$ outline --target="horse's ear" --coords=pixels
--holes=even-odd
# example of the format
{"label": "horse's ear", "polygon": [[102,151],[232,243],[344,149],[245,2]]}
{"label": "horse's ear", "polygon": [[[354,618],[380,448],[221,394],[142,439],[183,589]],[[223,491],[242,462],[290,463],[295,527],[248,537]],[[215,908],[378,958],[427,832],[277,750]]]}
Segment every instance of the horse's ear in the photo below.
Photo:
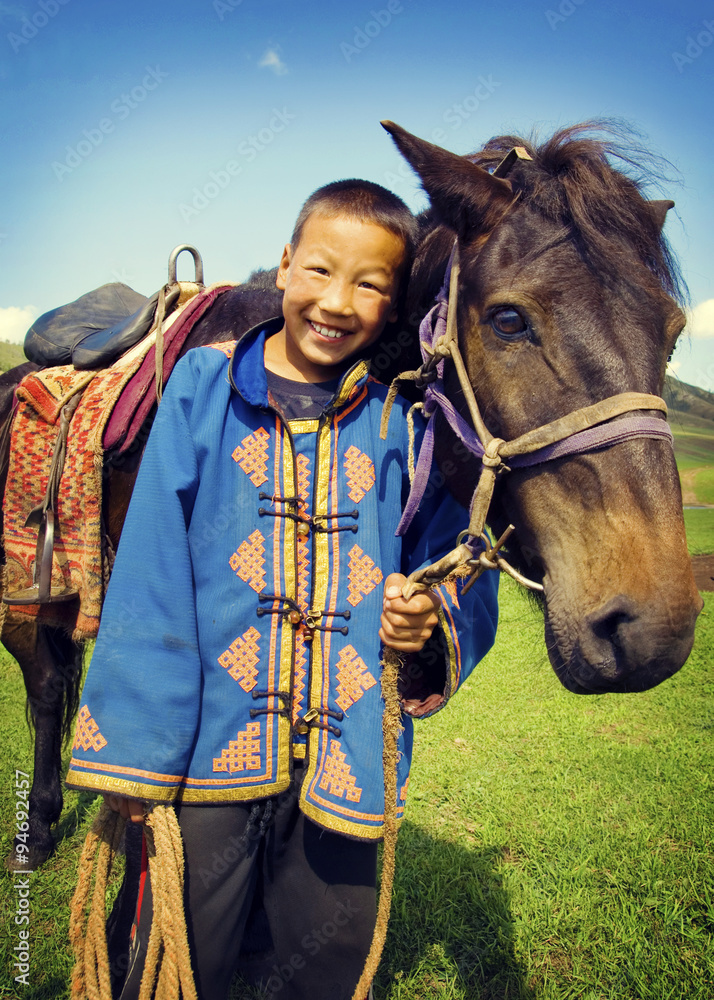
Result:
{"label": "horse's ear", "polygon": [[489,173],[463,157],[445,150],[413,135],[391,121],[381,121],[382,125],[391,135],[400,152],[419,176],[433,206],[442,222],[464,238],[490,231],[502,216],[504,209],[514,198],[510,183]]}
{"label": "horse's ear", "polygon": [[675,203],[670,200],[649,200],[648,207],[653,220],[661,232],[665,223],[667,212],[674,207]]}

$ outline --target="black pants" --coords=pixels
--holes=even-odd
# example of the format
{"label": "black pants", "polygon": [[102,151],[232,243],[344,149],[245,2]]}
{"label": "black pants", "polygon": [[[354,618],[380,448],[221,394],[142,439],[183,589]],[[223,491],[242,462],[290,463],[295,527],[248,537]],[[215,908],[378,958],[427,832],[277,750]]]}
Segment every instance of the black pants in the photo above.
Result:
{"label": "black pants", "polygon": [[[186,860],[186,916],[193,968],[200,1000],[225,1000],[235,971],[240,972],[251,984],[260,986],[270,1000],[350,1000],[370,946],[375,920],[377,844],[354,841],[316,826],[297,809],[298,781],[287,793],[264,802],[221,806],[177,806]],[[109,940],[114,968],[129,967],[120,1000],[137,1000],[152,917],[151,885],[145,876],[127,963],[126,935],[117,948],[117,929]]]}

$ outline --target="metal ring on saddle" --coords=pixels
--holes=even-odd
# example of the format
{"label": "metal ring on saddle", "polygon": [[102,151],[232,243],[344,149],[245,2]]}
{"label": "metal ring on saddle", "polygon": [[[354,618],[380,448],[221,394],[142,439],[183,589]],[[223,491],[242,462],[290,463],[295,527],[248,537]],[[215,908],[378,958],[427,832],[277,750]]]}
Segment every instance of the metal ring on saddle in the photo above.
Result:
{"label": "metal ring on saddle", "polygon": [[178,257],[182,252],[187,251],[192,255],[194,261],[195,273],[194,282],[199,285],[203,286],[204,282],[203,262],[200,254],[196,247],[188,244],[183,244],[174,248],[169,255],[168,264],[168,285],[177,283],[177,261]]}

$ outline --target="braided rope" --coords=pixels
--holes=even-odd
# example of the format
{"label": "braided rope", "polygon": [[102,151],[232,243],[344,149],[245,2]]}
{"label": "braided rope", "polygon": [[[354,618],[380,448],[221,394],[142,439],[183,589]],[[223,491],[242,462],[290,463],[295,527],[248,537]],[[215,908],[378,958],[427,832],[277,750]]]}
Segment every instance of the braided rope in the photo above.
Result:
{"label": "braided rope", "polygon": [[[139,1000],[149,1000],[156,975],[156,1000],[174,1000],[181,995],[184,1000],[198,1000],[191,965],[185,918],[183,890],[184,886],[184,862],[181,836],[174,808],[170,807],[155,807],[147,819],[147,845],[149,853],[149,869],[154,902],[154,915],[145,970]],[[158,973],[149,967],[149,955],[158,949]],[[151,939],[154,935],[157,939],[152,948]]]}
{"label": "braided rope", "polygon": [[[87,836],[80,859],[78,883],[71,903],[69,935],[75,958],[71,981],[71,1000],[111,1000],[110,973],[106,937],[105,914],[106,888],[126,822],[104,802]],[[94,890],[92,894],[92,877],[96,866]],[[93,897],[88,911],[90,892]]]}
{"label": "braided rope", "polygon": [[408,441],[408,469],[410,484],[413,484],[415,475],[415,437],[414,414],[415,410],[423,411],[423,403],[417,402],[411,406],[407,413]]}
{"label": "braided rope", "polygon": [[[184,877],[183,847],[177,818],[173,806],[153,806],[145,820],[150,875],[154,904],[154,911],[140,991],[140,1000],[197,1000],[188,944],[183,897]],[[70,940],[75,957],[71,983],[71,1000],[112,1000],[109,962],[106,935],[106,890],[125,824],[119,815],[104,802],[88,834],[80,857],[78,883],[71,903],[70,920]]]}
{"label": "braided rope", "polygon": [[363,1000],[368,994],[382,955],[388,926],[395,870],[396,847],[398,834],[397,815],[397,764],[398,758],[397,743],[401,727],[401,713],[397,683],[402,662],[398,652],[385,647],[382,665],[382,694],[385,704],[383,719],[383,759],[385,800],[384,815],[384,841],[379,902],[373,938],[363,971],[351,1000]]}

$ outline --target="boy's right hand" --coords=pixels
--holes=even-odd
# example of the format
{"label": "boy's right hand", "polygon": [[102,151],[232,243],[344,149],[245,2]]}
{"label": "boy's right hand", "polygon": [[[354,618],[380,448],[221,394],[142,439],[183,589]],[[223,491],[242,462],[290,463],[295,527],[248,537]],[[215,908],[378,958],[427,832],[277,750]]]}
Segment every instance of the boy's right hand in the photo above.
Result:
{"label": "boy's right hand", "polygon": [[144,823],[144,803],[137,800],[130,799],[110,794],[104,794],[104,800],[111,809],[119,813],[123,819],[138,823]]}

